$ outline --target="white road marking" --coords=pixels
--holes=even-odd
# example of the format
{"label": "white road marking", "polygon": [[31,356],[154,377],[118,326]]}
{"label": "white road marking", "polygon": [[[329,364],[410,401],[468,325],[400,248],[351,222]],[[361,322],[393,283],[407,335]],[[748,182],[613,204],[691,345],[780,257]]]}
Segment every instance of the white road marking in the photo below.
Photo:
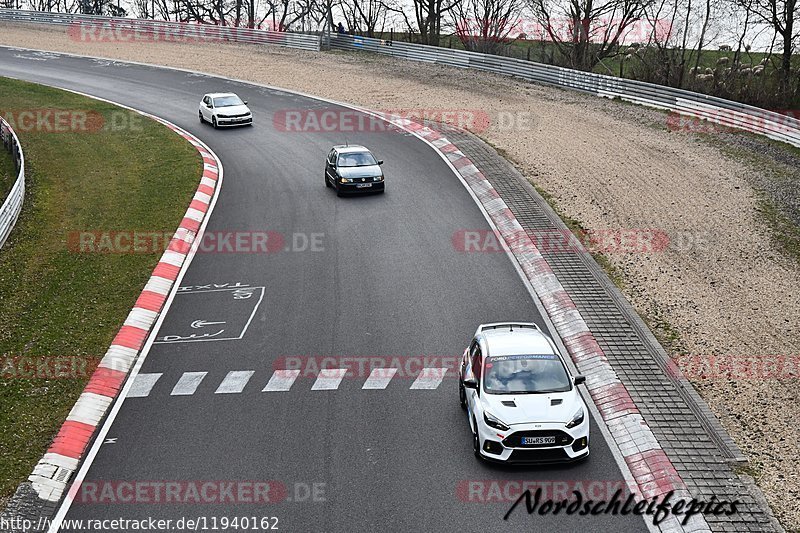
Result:
{"label": "white road marking", "polygon": [[411,385],[410,389],[425,389],[427,390],[436,389],[441,383],[448,368],[423,368],[415,381]]}
{"label": "white road marking", "polygon": [[370,375],[362,387],[362,389],[369,389],[373,390],[386,388],[398,370],[397,368],[376,368],[371,371]]}
{"label": "white road marking", "polygon": [[147,397],[158,380],[162,375],[162,373],[141,373],[136,375],[133,381],[132,385],[127,394],[127,397]]}
{"label": "white road marking", "polygon": [[319,375],[311,390],[334,390],[338,388],[348,369],[321,369]]}
{"label": "white road marking", "polygon": [[182,395],[193,395],[204,378],[207,374],[207,372],[184,372],[183,374],[172,390],[171,395],[175,396]]}
{"label": "white road marking", "polygon": [[215,394],[224,394],[241,393],[248,382],[254,373],[254,371],[231,371],[226,376],[215,392]]}
{"label": "white road marking", "polygon": [[301,370],[295,369],[293,370],[276,370],[271,377],[269,381],[262,391],[262,392],[266,392],[289,391],[299,374]]}

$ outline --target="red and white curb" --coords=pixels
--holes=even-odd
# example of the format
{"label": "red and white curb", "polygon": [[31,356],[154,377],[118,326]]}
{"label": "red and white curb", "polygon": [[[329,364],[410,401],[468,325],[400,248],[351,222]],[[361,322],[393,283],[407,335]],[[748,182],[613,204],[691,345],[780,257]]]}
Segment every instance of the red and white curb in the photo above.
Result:
{"label": "red and white curb", "polygon": [[159,122],[172,130],[192,144],[203,158],[203,169],[201,181],[182,221],[133,307],[51,445],[28,478],[33,488],[41,499],[53,502],[60,500],[99,426],[121,389],[165,303],[198,235],[203,220],[209,212],[209,207],[218,188],[222,166],[216,155],[196,137],[167,121],[146,113],[141,114]]}
{"label": "red and white curb", "polygon": [[[692,496],[633,401],[627,389],[615,372],[574,303],[548,264],[499,194],[471,160],[440,132],[407,119],[396,119],[391,122],[425,140],[443,155],[453,166],[481,204],[504,241],[505,248],[511,251],[540,300],[579,371],[586,376],[586,386],[633,476],[636,486],[632,488],[640,499],[652,499],[673,492],[672,502],[682,499],[690,500]],[[660,531],[711,531],[702,515],[695,515],[683,526],[682,517],[670,516],[659,525]]]}

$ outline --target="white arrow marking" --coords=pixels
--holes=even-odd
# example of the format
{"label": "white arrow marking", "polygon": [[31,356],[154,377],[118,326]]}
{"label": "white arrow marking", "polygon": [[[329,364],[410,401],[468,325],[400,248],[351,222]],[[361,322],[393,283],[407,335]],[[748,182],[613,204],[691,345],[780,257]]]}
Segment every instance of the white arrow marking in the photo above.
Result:
{"label": "white arrow marking", "polygon": [[206,326],[213,325],[217,325],[226,324],[226,322],[209,322],[202,320],[197,320],[191,323],[191,327],[194,329],[198,329]]}

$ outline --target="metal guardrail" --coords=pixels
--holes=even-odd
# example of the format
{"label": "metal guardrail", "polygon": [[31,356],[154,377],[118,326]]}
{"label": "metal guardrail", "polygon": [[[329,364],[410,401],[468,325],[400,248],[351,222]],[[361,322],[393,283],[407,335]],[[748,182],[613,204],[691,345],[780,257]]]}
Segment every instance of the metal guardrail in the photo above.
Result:
{"label": "metal guardrail", "polygon": [[[800,121],[792,117],[752,106],[690,91],[605,75],[580,71],[518,59],[459,50],[340,34],[333,34],[324,43],[335,49],[366,51],[412,60],[486,71],[574,90],[609,98],[617,98],[634,103],[667,110],[683,116],[699,118],[726,127],[740,129],[800,147]],[[675,127],[685,127],[679,123]]]}
{"label": "metal guardrail", "polygon": [[0,116],[0,136],[5,149],[12,154],[17,172],[17,179],[0,207],[0,247],[1,249],[14,226],[21,211],[25,193],[25,165],[23,152],[17,137],[11,126]]}
{"label": "metal guardrail", "polygon": [[89,15],[18,10],[0,9],[0,21],[44,24],[65,26],[70,37],[76,40],[91,42],[105,41],[114,42],[138,41],[193,42],[222,42],[273,45],[316,51],[320,51],[320,37],[316,35],[224,26],[143,19],[108,17]]}

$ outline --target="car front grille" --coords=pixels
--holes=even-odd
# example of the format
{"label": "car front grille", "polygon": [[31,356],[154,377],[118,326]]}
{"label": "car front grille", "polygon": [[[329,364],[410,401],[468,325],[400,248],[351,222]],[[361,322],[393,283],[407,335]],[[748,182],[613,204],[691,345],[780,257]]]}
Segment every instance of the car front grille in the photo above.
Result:
{"label": "car front grille", "polygon": [[[543,448],[557,446],[568,446],[573,440],[571,436],[564,432],[559,430],[529,430],[515,432],[508,436],[503,440],[503,444],[507,447],[514,448]],[[522,445],[522,437],[555,437],[555,444],[538,444],[532,445],[528,444]]]}
{"label": "car front grille", "polygon": [[542,463],[564,461],[569,459],[569,457],[563,448],[556,448],[554,449],[530,450],[514,450],[509,457],[508,462],[523,463]]}

